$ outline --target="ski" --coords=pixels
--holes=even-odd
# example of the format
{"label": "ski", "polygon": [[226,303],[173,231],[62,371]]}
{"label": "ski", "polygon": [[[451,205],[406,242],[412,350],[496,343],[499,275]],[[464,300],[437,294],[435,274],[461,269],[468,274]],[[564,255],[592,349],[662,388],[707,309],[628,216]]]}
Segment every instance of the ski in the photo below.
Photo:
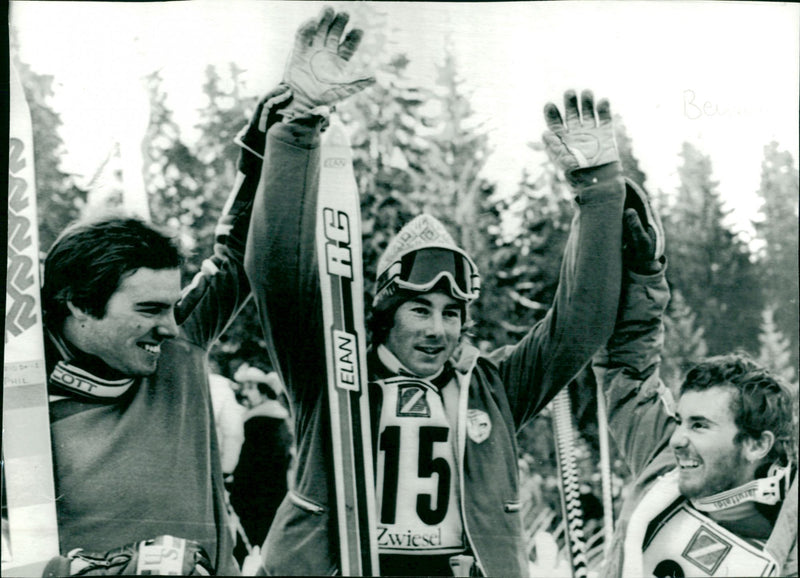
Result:
{"label": "ski", "polygon": [[59,554],[47,390],[47,379],[44,352],[44,333],[41,310],[39,244],[31,117],[22,86],[12,65],[10,72],[9,175],[8,188],[8,237],[3,392],[3,488],[7,509],[3,514],[2,575],[41,576],[46,561]]}
{"label": "ski", "polygon": [[360,218],[360,202],[352,166],[352,154],[348,137],[341,122],[332,114],[330,125],[323,135],[321,146],[321,167],[316,226],[316,239],[325,332],[327,376],[333,458],[341,574],[345,576],[365,576],[378,575],[374,479],[366,362],[366,333],[364,321],[364,288]]}

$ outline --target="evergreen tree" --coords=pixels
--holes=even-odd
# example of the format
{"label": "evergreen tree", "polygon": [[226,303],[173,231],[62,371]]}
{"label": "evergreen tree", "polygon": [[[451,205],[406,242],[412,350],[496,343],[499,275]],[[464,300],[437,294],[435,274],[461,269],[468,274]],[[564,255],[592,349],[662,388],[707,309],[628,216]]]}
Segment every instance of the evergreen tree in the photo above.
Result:
{"label": "evergreen tree", "polygon": [[10,45],[11,61],[18,74],[25,93],[31,116],[39,226],[39,243],[41,252],[46,252],[50,247],[57,236],[73,221],[81,217],[81,211],[87,200],[87,192],[76,185],[74,177],[61,170],[61,158],[65,151],[64,143],[59,133],[62,122],[59,114],[52,109],[50,101],[54,95],[53,84],[55,78],[51,75],[44,75],[34,72],[29,65],[19,60],[17,49],[18,43],[15,29],[11,27],[10,32]]}
{"label": "evergreen tree", "polygon": [[763,245],[758,257],[767,299],[770,308],[774,310],[774,317],[777,327],[789,340],[792,365],[798,367],[800,351],[800,316],[798,304],[798,199],[800,192],[798,181],[798,171],[790,152],[779,150],[778,143],[773,142],[764,147],[764,155],[759,193],[763,201],[760,211],[761,218],[754,223],[757,234]]}
{"label": "evergreen tree", "polygon": [[[551,162],[543,162],[536,176],[524,170],[518,190],[507,198],[497,200],[496,213],[500,216],[501,224],[496,233],[489,232],[491,247],[484,283],[494,294],[484,301],[484,294],[477,305],[488,313],[482,317],[486,327],[478,327],[483,337],[496,345],[503,345],[518,341],[550,308],[557,287],[563,254],[575,209],[570,190]],[[541,145],[535,144],[532,148],[541,150]]]}
{"label": "evergreen tree", "polygon": [[183,201],[186,207],[195,217],[192,224],[193,234],[196,240],[195,257],[201,260],[210,255],[213,249],[215,227],[223,207],[233,187],[237,171],[237,161],[240,148],[234,141],[236,133],[248,122],[258,98],[243,98],[242,93],[242,70],[231,62],[222,72],[213,66],[207,66],[205,72],[206,80],[202,87],[208,103],[200,112],[200,121],[196,126],[200,134],[192,149],[199,171],[197,179],[198,189],[196,195]]}
{"label": "evergreen tree", "polygon": [[729,352],[739,348],[754,352],[758,350],[757,338],[763,301],[758,275],[745,243],[722,223],[729,211],[724,210],[717,188],[718,183],[712,180],[711,160],[689,143],[684,143],[681,154],[684,163],[678,169],[681,181],[675,202],[665,216],[665,228],[670,234],[670,266],[667,273],[671,286],[682,294],[687,304],[697,315],[698,324],[704,328],[706,341],[711,355]]}
{"label": "evergreen tree", "polygon": [[195,252],[197,241],[194,228],[195,221],[202,216],[202,207],[199,203],[203,170],[201,163],[182,141],[179,128],[167,103],[160,72],[156,71],[147,76],[147,85],[150,99],[151,115],[143,147],[145,180],[153,223],[164,225],[178,232],[182,247],[188,253],[184,280],[188,281],[198,270],[203,256]]}
{"label": "evergreen tree", "polygon": [[490,231],[499,230],[500,216],[492,200],[495,186],[481,175],[491,152],[488,136],[482,124],[476,120],[470,101],[471,95],[459,73],[451,43],[445,42],[443,62],[437,66],[437,77],[434,92],[437,109],[436,121],[428,138],[430,149],[425,158],[426,162],[421,192],[424,196],[422,210],[435,215],[448,225],[458,243],[475,261],[482,275],[481,297],[471,309],[476,331],[475,338],[493,344],[494,337],[489,329],[498,322],[498,311],[489,304],[503,297],[493,293],[496,286],[493,278],[496,273],[492,265],[496,247]]}
{"label": "evergreen tree", "polygon": [[788,383],[797,383],[795,366],[792,361],[792,351],[790,341],[782,335],[776,324],[774,310],[768,308],[763,311],[762,329],[759,335],[759,341],[761,345],[758,358],[759,362],[774,374],[782,378]]}
{"label": "evergreen tree", "polygon": [[447,42],[444,47],[444,62],[437,66],[437,77],[434,91],[438,112],[432,132],[428,137],[431,147],[426,159],[425,179],[422,184],[423,210],[438,216],[456,232],[456,241],[469,255],[476,255],[481,249],[484,232],[475,227],[481,205],[481,193],[491,186],[480,175],[488,159],[490,152],[488,137],[480,123],[476,122],[470,100],[470,95],[458,71],[457,61],[451,44]]}
{"label": "evergreen tree", "polygon": [[357,54],[354,66],[376,71],[377,83],[364,94],[357,95],[336,108],[350,131],[356,177],[361,199],[361,207],[367,303],[371,302],[371,294],[377,260],[390,240],[404,224],[423,211],[429,212],[444,222],[457,240],[471,255],[478,265],[483,278],[481,298],[472,309],[479,330],[486,327],[483,312],[498,314],[486,306],[492,300],[491,273],[493,269],[494,239],[485,235],[486,230],[496,230],[500,217],[495,204],[490,199],[495,187],[479,175],[489,155],[488,138],[475,118],[451,48],[443,42],[443,62],[437,66],[436,85],[431,89],[421,88],[409,80],[407,73],[409,62],[405,55],[392,52],[387,41],[389,30],[384,16],[369,4],[348,5],[352,20],[371,30]]}
{"label": "evergreen tree", "polygon": [[[148,191],[154,221],[179,231],[182,244],[188,253],[184,271],[186,283],[198,271],[203,260],[212,254],[215,237],[215,227],[236,178],[239,148],[234,141],[235,134],[248,122],[257,102],[257,98],[247,98],[242,95],[242,70],[232,63],[222,70],[209,65],[205,71],[206,79],[202,88],[207,100],[206,106],[201,110],[198,125],[199,137],[191,148],[182,141],[179,128],[167,103],[159,72],[155,72],[148,77],[151,105],[151,119],[145,146]],[[243,309],[211,351],[210,358],[217,363],[224,374],[231,375],[234,367],[242,361],[262,366],[268,364],[266,348],[255,307],[251,300]]]}
{"label": "evergreen tree", "polygon": [[377,260],[394,234],[419,211],[418,192],[422,189],[424,157],[431,146],[426,138],[430,121],[423,108],[430,99],[430,93],[415,85],[407,76],[408,59],[404,54],[391,51],[388,40],[390,31],[386,19],[373,5],[359,3],[347,6],[353,22],[359,22],[362,27],[370,30],[370,34],[364,36],[361,47],[354,57],[353,67],[375,71],[376,83],[364,93],[358,94],[336,107],[350,134],[355,175],[361,201],[361,209],[366,303],[371,303]]}
{"label": "evergreen tree", "polygon": [[[197,241],[196,256],[204,258],[212,253],[215,235],[214,230],[223,207],[234,184],[240,147],[235,144],[235,136],[251,117],[259,98],[243,97],[242,69],[231,63],[221,71],[211,66],[206,67],[206,81],[202,87],[207,99],[207,106],[201,110],[199,124],[200,136],[193,150],[202,167],[199,195],[193,200],[200,216],[194,220],[193,228]],[[254,301],[250,300],[231,324],[211,351],[210,356],[220,366],[222,373],[231,376],[236,365],[243,361],[256,366],[268,368],[270,364]]]}
{"label": "evergreen tree", "polygon": [[679,290],[673,288],[670,302],[664,320],[665,328],[664,349],[662,357],[661,374],[662,380],[676,393],[679,386],[688,370],[708,354],[708,348],[704,338],[704,329],[697,326],[697,316],[688,305]]}
{"label": "evergreen tree", "polygon": [[488,155],[488,139],[474,120],[472,111],[451,50],[444,46],[445,60],[438,68],[436,86],[431,90],[421,88],[409,80],[406,72],[409,62],[405,55],[388,51],[386,18],[371,6],[359,4],[352,7],[353,19],[365,22],[370,31],[354,65],[376,70],[377,83],[363,95],[358,95],[337,108],[351,132],[355,173],[361,199],[361,206],[367,302],[371,301],[371,293],[377,260],[390,240],[403,225],[422,212],[429,212],[444,222],[461,245],[479,262],[482,248],[478,223],[482,201],[492,193],[493,187],[479,176]]}
{"label": "evergreen tree", "polygon": [[365,279],[365,290],[371,294],[377,261],[390,240],[403,225],[420,212],[420,192],[422,188],[424,157],[431,146],[421,134],[426,132],[425,121],[420,109],[427,99],[423,90],[412,85],[404,75],[408,62],[403,55],[398,55],[391,61],[381,66],[384,74],[378,76],[378,81],[370,90],[370,98],[355,98],[340,108],[342,119],[351,131],[354,169],[361,202],[361,208]]}
{"label": "evergreen tree", "polygon": [[628,136],[626,127],[621,116],[617,114],[614,117],[615,136],[622,166],[625,175],[641,186],[645,186],[646,176],[644,172],[640,169],[638,160],[633,153],[632,139]]}

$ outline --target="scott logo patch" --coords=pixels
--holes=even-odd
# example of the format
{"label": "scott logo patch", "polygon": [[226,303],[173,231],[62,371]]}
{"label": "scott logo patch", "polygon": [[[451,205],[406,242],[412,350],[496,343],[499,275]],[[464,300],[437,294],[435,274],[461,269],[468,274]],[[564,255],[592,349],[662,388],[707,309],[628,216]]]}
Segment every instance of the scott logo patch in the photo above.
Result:
{"label": "scott logo patch", "polygon": [[681,555],[685,558],[700,568],[707,573],[713,575],[730,550],[731,550],[731,544],[705,526],[701,526],[696,532]]}
{"label": "scott logo patch", "polygon": [[408,386],[400,386],[397,397],[397,411],[396,415],[399,417],[429,417],[431,413],[426,397],[426,391],[424,387],[413,385]]}
{"label": "scott logo patch", "polygon": [[492,425],[488,414],[482,410],[472,409],[467,410],[467,434],[472,441],[479,444],[486,440],[491,433]]}

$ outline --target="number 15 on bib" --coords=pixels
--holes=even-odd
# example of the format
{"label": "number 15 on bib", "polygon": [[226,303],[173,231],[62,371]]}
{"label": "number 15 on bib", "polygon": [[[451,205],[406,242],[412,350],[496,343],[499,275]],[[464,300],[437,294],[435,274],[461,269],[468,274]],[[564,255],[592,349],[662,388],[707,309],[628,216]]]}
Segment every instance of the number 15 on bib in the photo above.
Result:
{"label": "number 15 on bib", "polygon": [[325,336],[328,405],[330,410],[330,429],[333,457],[341,573],[346,576],[379,575],[375,517],[375,498],[369,404],[367,394],[366,341],[363,294],[364,290],[359,198],[353,171],[350,143],[343,126],[336,116],[332,114],[330,126],[323,135],[321,150],[321,166],[316,228],[316,235]]}

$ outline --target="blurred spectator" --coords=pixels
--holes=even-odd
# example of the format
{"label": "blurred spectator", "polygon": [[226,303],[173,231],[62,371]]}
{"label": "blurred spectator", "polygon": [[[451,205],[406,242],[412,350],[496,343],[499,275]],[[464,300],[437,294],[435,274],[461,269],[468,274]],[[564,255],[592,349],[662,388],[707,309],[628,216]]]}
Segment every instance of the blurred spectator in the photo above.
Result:
{"label": "blurred spectator", "polygon": [[244,439],[244,430],[243,423],[244,409],[237,401],[231,381],[222,375],[211,373],[209,377],[210,391],[215,423],[219,444],[223,476],[228,482],[239,459],[240,452]]}
{"label": "blurred spectator", "polygon": [[[244,440],[239,461],[234,473],[230,491],[231,503],[251,544],[258,545],[263,543],[278,507],[287,492],[287,473],[291,459],[292,438],[288,420],[289,412],[279,399],[284,398],[282,385],[276,372],[266,373],[260,369],[245,364],[234,374],[234,379],[242,385],[242,394],[249,408],[244,417]],[[240,561],[247,554],[240,546],[233,552]]]}

